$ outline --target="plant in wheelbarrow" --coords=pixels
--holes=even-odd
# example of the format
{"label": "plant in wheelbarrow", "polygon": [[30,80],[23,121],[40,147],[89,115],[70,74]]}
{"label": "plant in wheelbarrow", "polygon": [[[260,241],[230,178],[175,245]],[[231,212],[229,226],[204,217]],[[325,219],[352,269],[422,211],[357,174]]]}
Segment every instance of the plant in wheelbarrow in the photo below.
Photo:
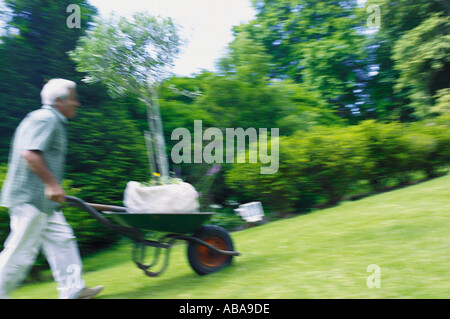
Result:
{"label": "plant in wheelbarrow", "polygon": [[[86,74],[83,81],[89,83],[103,83],[112,97],[120,97],[133,92],[147,107],[147,120],[150,131],[145,132],[149,156],[149,161],[151,173],[156,172],[165,180],[169,177],[168,163],[165,151],[165,144],[161,119],[159,112],[157,89],[163,79],[169,75],[168,67],[173,65],[173,60],[178,52],[182,41],[178,34],[178,28],[170,18],[157,18],[146,13],[135,13],[131,20],[113,15],[107,19],[97,18],[92,28],[86,32],[86,35],[80,38],[76,48],[68,54],[76,64],[77,70]],[[149,178],[154,178],[152,173]]]}
{"label": "plant in wheelbarrow", "polygon": [[[169,257],[169,250],[177,239],[188,241],[188,257],[190,265],[199,274],[205,274],[216,271],[230,264],[232,257],[238,255],[234,250],[231,238],[225,230],[216,226],[202,226],[212,213],[198,213],[199,205],[198,194],[193,186],[180,180],[169,176],[169,167],[165,149],[165,144],[162,123],[158,104],[157,89],[161,82],[168,74],[167,66],[171,66],[182,42],[178,34],[178,27],[169,19],[157,18],[145,13],[135,13],[131,20],[112,15],[108,20],[98,18],[91,29],[80,39],[76,48],[68,54],[76,62],[77,70],[86,73],[84,80],[89,83],[103,83],[113,98],[130,93],[137,95],[147,106],[147,119],[149,130],[144,132],[147,147],[150,170],[149,181],[141,182],[129,181],[124,193],[124,203],[126,207],[115,207],[99,204],[88,204],[78,198],[67,197],[68,203],[88,212],[101,223],[129,237],[134,240],[133,261],[149,276],[156,276],[166,269]],[[143,233],[147,230],[169,232],[158,241],[145,239]],[[146,247],[155,247],[153,263],[144,265]],[[150,270],[159,263],[160,250],[165,250],[166,254],[160,272]],[[108,211],[113,222],[98,211]]]}

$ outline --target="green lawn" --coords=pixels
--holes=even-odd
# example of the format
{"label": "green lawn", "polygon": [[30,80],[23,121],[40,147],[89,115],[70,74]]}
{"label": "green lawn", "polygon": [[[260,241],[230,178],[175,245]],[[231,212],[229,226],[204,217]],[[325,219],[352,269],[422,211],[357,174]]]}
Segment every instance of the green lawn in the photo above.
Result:
{"label": "green lawn", "polygon": [[[136,299],[141,298],[450,298],[450,174],[421,184],[351,202],[345,202],[338,206],[289,219],[273,222],[232,234],[236,248],[243,254],[236,258],[232,266],[220,272],[206,276],[198,276],[191,269],[187,261],[185,244],[178,245],[171,253],[171,262],[166,272],[157,278],[148,278],[132,263],[130,257],[131,243],[126,240],[115,248],[84,260],[86,282],[90,286],[102,284],[106,287],[100,298]],[[13,293],[13,298],[57,298],[54,282],[25,285]],[[372,264],[378,265],[380,270],[380,288],[368,288],[367,279],[373,272],[367,272],[367,267]]]}

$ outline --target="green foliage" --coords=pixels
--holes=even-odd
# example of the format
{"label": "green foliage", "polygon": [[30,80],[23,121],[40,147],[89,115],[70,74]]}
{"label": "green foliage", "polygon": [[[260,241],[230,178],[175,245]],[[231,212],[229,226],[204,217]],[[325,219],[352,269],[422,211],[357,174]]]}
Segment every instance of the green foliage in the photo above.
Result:
{"label": "green foliage", "polygon": [[[239,202],[256,201],[261,201],[265,207],[269,207],[273,211],[286,210],[293,210],[298,197],[298,184],[291,182],[287,184],[285,178],[287,179],[291,176],[296,176],[295,173],[289,170],[290,167],[287,159],[291,150],[286,137],[281,137],[273,142],[278,143],[280,152],[279,167],[277,174],[260,174],[260,170],[262,165],[260,161],[256,163],[248,163],[250,162],[230,164],[225,176],[225,183],[232,189],[236,190],[239,194],[236,198]],[[245,153],[247,159],[250,155],[250,150]],[[267,146],[270,152],[272,146],[269,142]]]}
{"label": "green foliage", "polygon": [[430,114],[433,103],[433,97],[439,90],[447,88],[449,84],[448,77],[450,70],[450,17],[441,13],[437,13],[425,20],[419,25],[413,29],[406,32],[395,44],[393,51],[393,58],[395,62],[394,68],[399,71],[399,77],[396,86],[397,90],[408,89],[408,97],[411,101],[410,105],[414,108],[419,118],[423,118]]}
{"label": "green foliage", "polygon": [[[214,117],[214,126],[219,128],[234,127],[271,127],[274,120],[279,117],[279,107],[276,107],[276,102],[275,97],[272,93],[271,87],[264,85],[253,85],[249,83],[242,82],[236,79],[223,76],[212,76],[209,80],[204,93],[196,102],[201,107],[208,110]],[[258,118],[253,117],[256,108],[258,111]]]}
{"label": "green foliage", "polygon": [[296,1],[286,0],[270,1],[254,1],[254,6],[257,12],[256,19],[247,24],[235,28],[235,33],[246,32],[259,42],[263,44],[271,58],[271,74],[276,77],[286,75],[298,82],[302,80],[302,71],[305,67],[304,60],[304,50],[312,44],[327,38],[335,32],[345,30],[349,33],[351,28],[356,26],[356,21],[352,19],[351,15],[356,2],[348,1],[344,4],[337,1]]}
{"label": "green foliage", "polygon": [[393,178],[403,182],[407,182],[410,174],[415,171],[421,171],[425,172],[427,176],[432,177],[436,176],[439,169],[449,164],[448,151],[448,124],[443,124],[446,122],[445,118],[435,119],[442,124],[431,125],[427,121],[423,121],[408,125],[404,125],[397,123],[388,123],[382,124],[371,121],[367,121],[360,126],[362,134],[366,136],[370,153],[370,158],[374,163],[374,168],[370,173],[368,178],[371,184],[375,189],[379,189],[383,187],[388,179]]}
{"label": "green foliage", "polygon": [[367,177],[372,187],[376,190],[381,189],[385,184],[386,180],[401,175],[408,167],[407,165],[408,161],[407,146],[406,139],[402,139],[402,125],[398,123],[393,123],[381,124],[371,120],[362,123],[359,128],[361,133],[366,137],[369,154],[368,160],[373,163],[373,170],[369,171]]}
{"label": "green foliage", "polygon": [[[450,126],[450,116],[447,115],[411,124],[410,130],[419,134],[427,136],[428,139],[432,139],[434,148],[423,148],[430,150],[422,153],[420,149],[414,154],[412,154],[412,158],[420,164],[419,168],[425,171],[428,177],[433,177],[438,176],[440,167],[450,166],[450,136],[449,132]],[[431,140],[427,143],[431,144]]]}
{"label": "green foliage", "polygon": [[[179,141],[171,141],[172,131],[177,128],[186,128],[192,133],[194,129],[194,120],[202,120],[204,126],[212,126],[215,122],[210,110],[199,105],[196,101],[203,96],[206,89],[208,86],[207,79],[211,74],[205,73],[192,78],[174,76],[162,82],[158,90],[158,94],[165,139],[168,153],[170,153],[171,147]],[[143,116],[141,120],[145,118]]]}
{"label": "green foliage", "polygon": [[180,44],[180,39],[177,33],[177,28],[170,19],[160,19],[145,13],[135,13],[131,20],[121,17],[112,16],[106,20],[96,18],[94,28],[86,32],[85,36],[81,37],[77,46],[69,55],[73,61],[77,63],[77,71],[87,73],[84,80],[89,83],[104,83],[113,96],[122,96],[127,93],[132,92],[144,97],[148,97],[149,85],[153,82],[157,82],[164,78],[167,66],[171,64]]}
{"label": "green foliage", "polygon": [[[4,242],[8,235],[10,230],[9,224],[9,220],[8,209],[3,207],[0,207],[0,249],[4,248],[3,247]],[[7,164],[2,163],[1,165],[0,163],[0,190],[2,186],[5,178],[6,178],[7,168]]]}
{"label": "green foliage", "polygon": [[[421,37],[420,34],[427,24],[426,20],[436,13],[448,12],[448,6],[445,1],[437,0],[401,0],[397,1],[389,0],[369,0],[366,5],[380,5],[381,25],[378,31],[368,38],[367,47],[371,48],[371,64],[377,67],[377,73],[369,82],[368,87],[377,117],[392,120],[411,121],[416,120],[432,105],[423,104],[423,96],[427,100],[430,92],[416,92],[416,101],[421,100],[419,111],[413,108],[419,104],[410,105],[410,93],[406,89],[399,91],[394,90],[400,76],[400,72],[407,72],[405,64],[413,62],[418,66],[424,66],[427,61],[434,60],[422,49],[422,46],[429,48],[430,52],[437,52],[428,45],[437,40],[433,34],[430,39]],[[430,86],[434,71],[421,69],[418,75],[412,74],[412,82],[417,87],[417,76],[422,77],[428,75],[426,82],[418,85]],[[410,38],[414,37],[418,40],[407,44],[404,37]],[[367,18],[366,10],[361,10],[361,19]],[[397,46],[398,55],[394,60],[394,50]],[[403,87],[409,80],[404,78],[401,82]],[[399,50],[403,51],[405,56],[400,56]],[[434,34],[442,32],[436,29]],[[403,39],[403,44],[396,44]],[[418,54],[417,59],[415,57],[414,51]],[[437,46],[442,47],[443,41]],[[404,51],[407,47],[412,49]]]}
{"label": "green foliage", "polygon": [[259,82],[264,82],[267,80],[270,68],[270,55],[267,54],[262,44],[253,39],[249,33],[244,30],[243,32],[237,33],[234,40],[228,45],[228,54],[219,61],[219,68],[229,77],[234,77],[241,82],[256,84]]}
{"label": "green foliage", "polygon": [[229,231],[233,231],[234,230],[245,223],[234,211],[232,208],[228,207],[220,209],[217,211],[215,211],[211,218],[208,222],[209,223],[213,225],[219,226]]}
{"label": "green foliage", "polygon": [[422,122],[409,125],[397,123],[381,123],[370,120],[355,126],[345,127],[316,127],[306,132],[300,131],[288,137],[280,137],[280,167],[278,173],[271,175],[261,175],[259,169],[262,164],[235,164],[226,174],[226,184],[242,193],[241,199],[259,200],[273,211],[284,212],[294,212],[305,211],[319,204],[336,204],[346,196],[357,194],[360,190],[359,186],[368,183],[373,191],[380,191],[394,179],[398,185],[409,181],[413,173],[422,172],[431,177],[437,176],[442,169],[447,170],[450,163],[449,148],[449,120],[445,118],[436,118],[433,123]]}
{"label": "green foliage", "polygon": [[355,132],[356,129],[350,129],[319,127],[307,132],[299,132],[289,137],[280,139],[280,168],[276,174],[268,175],[259,175],[259,164],[240,164],[233,167],[227,176],[227,181],[232,187],[242,189],[249,195],[256,196],[254,200],[260,200],[274,211],[283,211],[294,212],[300,210],[307,210],[319,202],[337,203],[348,191],[358,178],[371,170],[371,162],[367,162],[367,151],[364,139]]}
{"label": "green foliage", "polygon": [[114,101],[96,105],[86,106],[80,109],[78,117],[69,125],[69,152],[67,158],[68,169],[67,178],[73,181],[73,187],[81,188],[80,197],[88,201],[121,205],[123,192],[128,181],[133,180],[145,182],[149,179],[145,143],[143,136],[135,122],[129,117],[125,102]]}
{"label": "green foliage", "polygon": [[337,112],[328,108],[326,103],[317,91],[311,91],[304,85],[296,83],[290,80],[285,80],[273,84],[273,95],[276,95],[277,106],[281,108],[281,113],[280,118],[276,121],[275,126],[279,128],[282,135],[290,135],[296,131],[301,130],[306,131],[318,125],[337,126],[342,126],[346,125],[345,120],[338,116]]}
{"label": "green foliage", "polygon": [[206,111],[209,116],[201,115],[200,119],[206,119],[206,125],[212,123],[214,127],[225,128],[249,127],[264,128],[279,127],[282,135],[288,135],[299,129],[307,129],[318,124],[328,124],[332,125],[344,123],[332,110],[328,109],[315,92],[310,91],[304,86],[288,80],[269,83],[263,82],[244,82],[233,76],[217,75],[210,75],[205,83],[201,96],[196,99],[194,104],[198,109]]}
{"label": "green foliage", "polygon": [[363,84],[366,80],[365,71],[367,64],[366,58],[367,54],[363,46],[365,36],[357,32],[357,27],[363,23],[355,17],[356,0],[343,2],[337,1],[301,1],[279,0],[277,1],[254,1],[254,5],[257,12],[256,19],[248,23],[235,28],[235,40],[230,46],[232,50],[230,59],[234,58],[235,47],[242,43],[249,44],[259,52],[257,61],[260,61],[261,71],[268,68],[267,77],[282,79],[288,78],[304,85],[310,90],[319,94],[321,101],[327,108],[338,111],[340,116],[350,119],[360,116],[367,116],[364,104],[358,103],[362,101],[362,94]]}
{"label": "green foliage", "polygon": [[431,112],[436,113],[442,115],[449,115],[450,113],[450,88],[445,88],[447,89],[442,89],[437,91],[434,97],[436,101],[435,105],[431,108]]}
{"label": "green foliage", "polygon": [[301,167],[299,173],[303,175],[307,174],[308,180],[305,184],[303,176],[297,183],[303,185],[303,189],[311,188],[316,189],[316,193],[325,197],[328,203],[335,204],[341,200],[343,196],[347,194],[351,186],[357,181],[360,176],[363,176],[372,169],[372,163],[367,160],[368,152],[364,138],[356,133],[354,127],[342,129],[325,127],[314,129],[306,134],[291,137],[297,140],[295,147],[302,150],[302,156],[295,157],[291,158],[292,169],[303,164],[303,170]]}
{"label": "green foliage", "polygon": [[[0,18],[5,19],[5,26],[0,39],[0,73],[2,77],[0,84],[0,152],[0,161],[7,162],[9,144],[15,128],[23,117],[29,112],[41,106],[40,91],[43,85],[50,79],[56,77],[61,77],[77,81],[81,78],[74,68],[74,63],[67,57],[66,52],[73,49],[79,36],[85,31],[97,10],[85,0],[66,0],[58,1],[36,0],[29,1],[19,0],[8,0],[3,2],[10,12]],[[65,11],[70,4],[80,5],[81,9],[81,28],[68,28],[65,21],[70,14]]]}

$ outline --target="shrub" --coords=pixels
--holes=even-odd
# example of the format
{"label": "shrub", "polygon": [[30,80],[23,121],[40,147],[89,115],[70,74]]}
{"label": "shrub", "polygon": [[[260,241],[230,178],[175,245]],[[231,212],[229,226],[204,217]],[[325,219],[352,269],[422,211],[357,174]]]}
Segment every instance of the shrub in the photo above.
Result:
{"label": "shrub", "polygon": [[[433,177],[437,176],[440,169],[449,167],[450,163],[450,117],[449,115],[421,121],[410,125],[409,130],[415,134],[419,134],[423,136],[426,136],[434,141],[434,148],[426,152],[422,152],[422,154],[418,154],[418,158],[422,160],[418,169],[424,170],[428,177]],[[421,150],[428,150],[424,146]]]}
{"label": "shrub", "polygon": [[273,211],[292,212],[304,211],[318,204],[336,204],[346,195],[357,193],[362,184],[368,183],[375,191],[382,190],[389,182],[400,183],[408,182],[414,172],[422,171],[431,177],[436,176],[438,171],[450,165],[450,139],[448,118],[441,117],[429,122],[421,122],[408,125],[399,123],[379,123],[373,120],[364,122],[358,125],[345,127],[316,127],[308,131],[299,131],[288,137],[279,137],[279,171],[272,175],[261,175],[259,170],[262,164],[256,163],[233,164],[227,173],[225,182],[229,187],[240,191],[242,198],[261,201]]}
{"label": "shrub", "polygon": [[292,170],[297,170],[299,178],[294,179],[299,185],[303,184],[302,189],[304,192],[308,188],[314,189],[325,198],[327,203],[332,204],[338,203],[349,190],[360,178],[368,173],[372,168],[373,163],[368,158],[368,152],[365,139],[356,131],[355,127],[340,128],[320,127],[312,130],[306,134],[297,135],[293,136],[295,153],[293,153],[294,157],[289,161],[292,165]]}
{"label": "shrub", "polygon": [[[263,165],[259,160],[257,163],[249,163],[248,160],[243,163],[238,163],[230,164],[225,175],[225,181],[226,185],[240,193],[239,202],[256,201],[261,201],[263,205],[268,207],[274,211],[294,211],[295,202],[298,198],[298,192],[296,183],[286,183],[285,180],[294,175],[289,171],[289,167],[287,162],[288,154],[290,150],[288,138],[280,138],[276,141],[279,145],[280,152],[279,157],[279,166],[277,174],[261,174],[260,170]],[[249,159],[249,150],[245,154]]]}
{"label": "shrub", "polygon": [[261,175],[259,169],[262,164],[235,164],[228,173],[226,181],[230,187],[241,190],[247,196],[254,195],[253,200],[259,200],[275,211],[282,211],[289,212],[308,209],[322,200],[332,204],[337,203],[356,182],[372,168],[372,163],[367,160],[367,150],[365,146],[365,141],[357,132],[355,128],[335,128],[319,127],[307,132],[299,132],[289,137],[284,137],[279,139],[280,156],[279,161],[279,169],[276,174],[268,175]]}
{"label": "shrub", "polygon": [[364,137],[367,144],[368,154],[368,158],[372,163],[372,168],[366,176],[361,176],[361,178],[367,178],[371,186],[376,190],[380,190],[384,187],[387,180],[394,178],[402,178],[402,176],[408,169],[408,140],[402,137],[404,133],[402,124],[398,123],[378,123],[372,120],[368,120],[358,125],[358,130]]}

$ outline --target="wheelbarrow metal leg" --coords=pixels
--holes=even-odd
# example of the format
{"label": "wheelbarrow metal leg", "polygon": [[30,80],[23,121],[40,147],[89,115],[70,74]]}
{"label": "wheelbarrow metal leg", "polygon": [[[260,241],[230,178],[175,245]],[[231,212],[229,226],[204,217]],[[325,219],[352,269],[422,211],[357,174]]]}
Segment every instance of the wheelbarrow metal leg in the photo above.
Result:
{"label": "wheelbarrow metal leg", "polygon": [[[161,242],[156,242],[147,240],[139,241],[135,241],[133,252],[133,260],[139,269],[143,270],[145,274],[149,277],[155,277],[159,275],[165,271],[168,266],[170,253],[170,249],[173,245],[177,238],[171,238],[167,243],[163,243],[162,241],[171,236],[165,236],[160,240]],[[145,255],[145,251],[147,246],[154,247],[155,251],[151,264],[147,265],[144,264]],[[158,263],[161,249],[166,249],[164,261],[162,266],[160,270],[156,272],[148,270],[153,267]]]}

